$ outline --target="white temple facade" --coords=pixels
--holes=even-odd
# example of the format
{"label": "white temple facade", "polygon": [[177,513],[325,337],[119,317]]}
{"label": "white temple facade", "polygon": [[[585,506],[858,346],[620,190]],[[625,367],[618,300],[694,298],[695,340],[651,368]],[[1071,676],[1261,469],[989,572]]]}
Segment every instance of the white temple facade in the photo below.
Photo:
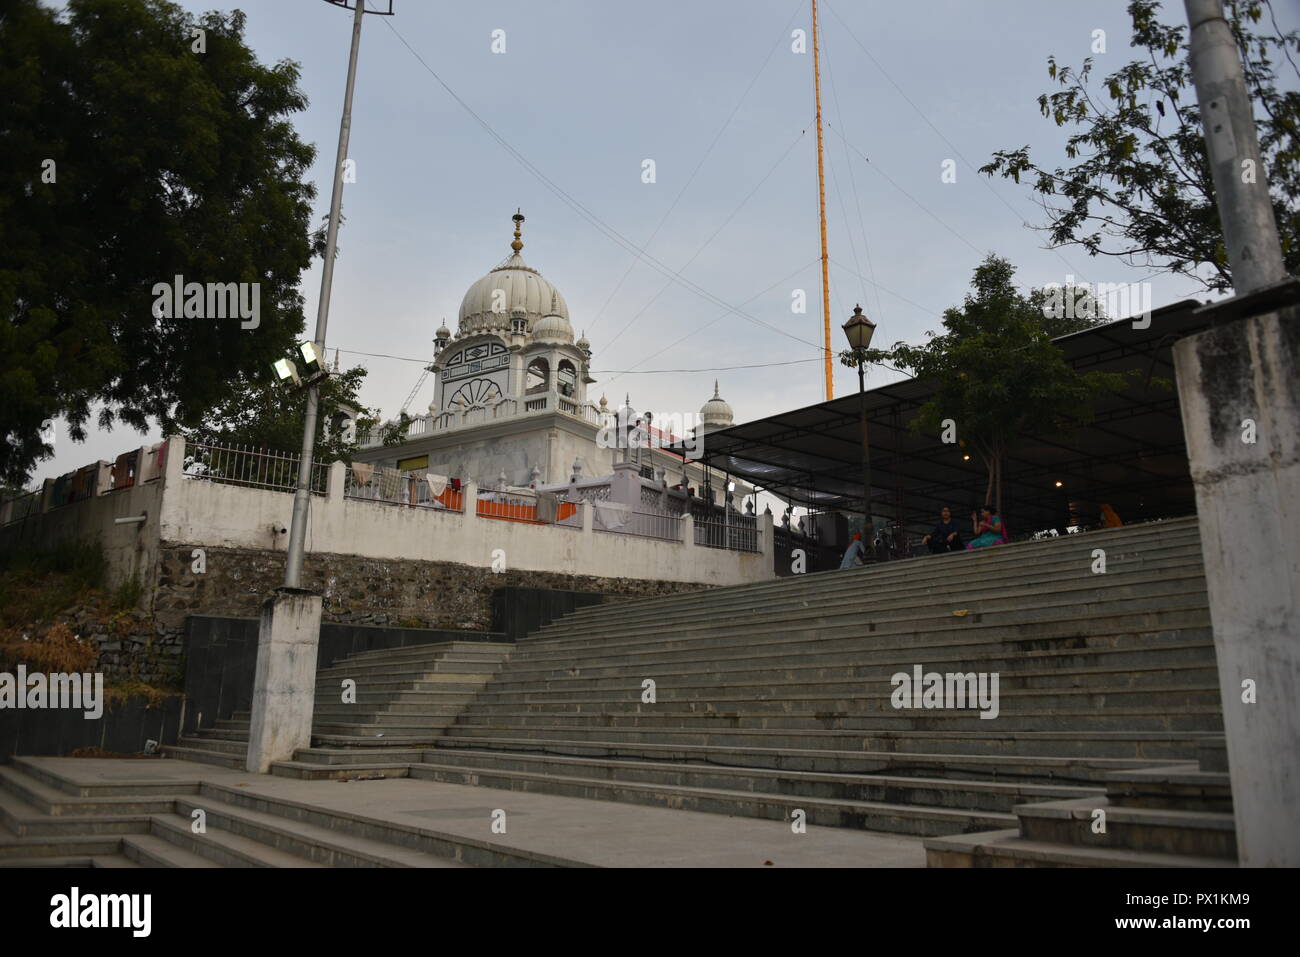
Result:
{"label": "white temple facade", "polygon": [[[435,334],[434,396],[425,413],[412,419],[400,444],[383,446],[377,434],[359,437],[363,448],[353,460],[422,475],[430,472],[489,488],[555,487],[569,483],[574,475],[586,479],[613,474],[615,462],[633,459],[643,477],[674,488],[685,485],[721,504],[725,478],[662,448],[677,437],[698,443],[708,432],[732,425],[733,412],[717,390],[698,412],[666,423],[633,411],[628,399],[620,409],[612,409],[603,395],[598,402],[590,398],[592,348],[584,335],[576,338],[568,307],[561,292],[523,259],[521,229],[525,216],[516,212],[511,255],[468,288],[461,303],[456,332],[441,326]],[[627,433],[639,422],[640,447],[628,450]],[[734,497],[737,508],[752,488],[737,486]],[[674,427],[688,418],[692,425],[686,432]]]}

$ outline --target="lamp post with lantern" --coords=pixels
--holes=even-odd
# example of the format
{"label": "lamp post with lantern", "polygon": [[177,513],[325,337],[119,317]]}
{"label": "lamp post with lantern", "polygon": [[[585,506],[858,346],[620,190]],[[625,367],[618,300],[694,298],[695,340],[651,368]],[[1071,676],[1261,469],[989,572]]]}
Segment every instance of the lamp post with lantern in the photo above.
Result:
{"label": "lamp post with lantern", "polygon": [[874,525],[872,520],[870,463],[865,382],[865,358],[877,325],[862,313],[861,305],[855,305],[854,313],[842,327],[850,346],[850,351],[856,360],[859,380],[864,523],[862,534],[868,561],[875,561],[875,550],[872,544],[874,536]]}

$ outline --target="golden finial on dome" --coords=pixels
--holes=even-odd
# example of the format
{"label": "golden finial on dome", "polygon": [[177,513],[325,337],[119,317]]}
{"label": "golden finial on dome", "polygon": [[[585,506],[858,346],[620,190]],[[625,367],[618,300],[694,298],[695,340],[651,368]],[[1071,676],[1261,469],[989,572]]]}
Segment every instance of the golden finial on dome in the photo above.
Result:
{"label": "golden finial on dome", "polygon": [[526,220],[518,207],[517,212],[512,218],[515,224],[514,239],[510,246],[516,254],[521,251],[523,247],[521,239],[521,224]]}

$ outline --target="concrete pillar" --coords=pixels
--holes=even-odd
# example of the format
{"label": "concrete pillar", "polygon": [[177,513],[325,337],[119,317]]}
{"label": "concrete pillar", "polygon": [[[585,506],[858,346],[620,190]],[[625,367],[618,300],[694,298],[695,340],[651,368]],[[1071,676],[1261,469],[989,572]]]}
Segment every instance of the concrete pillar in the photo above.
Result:
{"label": "concrete pillar", "polygon": [[682,544],[688,548],[694,548],[695,544],[694,517],[688,510],[682,517]]}
{"label": "concrete pillar", "polygon": [[774,531],[773,516],[769,511],[757,516],[757,525],[760,538],[760,553],[771,562],[774,554]]}
{"label": "concrete pillar", "polygon": [[477,518],[477,486],[475,482],[471,481],[466,481],[462,486],[463,518],[465,522],[474,522]]}
{"label": "concrete pillar", "polygon": [[[1274,314],[1234,322],[1179,341],[1174,349],[1182,415],[1196,497],[1219,674],[1240,861],[1243,866],[1300,866],[1300,583],[1300,538],[1295,532],[1300,505],[1300,321]],[[1254,703],[1243,702],[1248,682],[1254,685]]]}
{"label": "concrete pillar", "polygon": [[322,604],[321,596],[306,589],[281,588],[262,605],[246,769],[255,773],[267,773],[272,762],[289,760],[297,749],[310,746]]}
{"label": "concrete pillar", "polygon": [[173,486],[183,480],[184,474],[183,470],[186,451],[186,443],[184,438],[179,436],[169,436],[167,442],[162,480],[164,484]]}
{"label": "concrete pillar", "polygon": [[326,498],[331,501],[343,499],[345,493],[346,475],[346,464],[340,460],[331,464],[327,482]]}
{"label": "concrete pillar", "polygon": [[609,500],[613,503],[635,506],[640,506],[641,483],[639,466],[635,462],[617,461],[613,467],[614,474],[611,483],[610,496]]}

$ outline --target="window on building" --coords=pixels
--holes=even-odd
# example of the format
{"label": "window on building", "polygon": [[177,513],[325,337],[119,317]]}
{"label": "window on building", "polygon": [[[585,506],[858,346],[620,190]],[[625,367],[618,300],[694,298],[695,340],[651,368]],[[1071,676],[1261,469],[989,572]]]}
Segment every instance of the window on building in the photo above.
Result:
{"label": "window on building", "polygon": [[526,381],[526,392],[530,394],[547,391],[549,387],[550,373],[549,364],[545,358],[538,357],[531,360],[527,368]]}
{"label": "window on building", "polygon": [[557,369],[557,392],[570,398],[576,395],[577,376],[576,367],[568,360],[561,360]]}

